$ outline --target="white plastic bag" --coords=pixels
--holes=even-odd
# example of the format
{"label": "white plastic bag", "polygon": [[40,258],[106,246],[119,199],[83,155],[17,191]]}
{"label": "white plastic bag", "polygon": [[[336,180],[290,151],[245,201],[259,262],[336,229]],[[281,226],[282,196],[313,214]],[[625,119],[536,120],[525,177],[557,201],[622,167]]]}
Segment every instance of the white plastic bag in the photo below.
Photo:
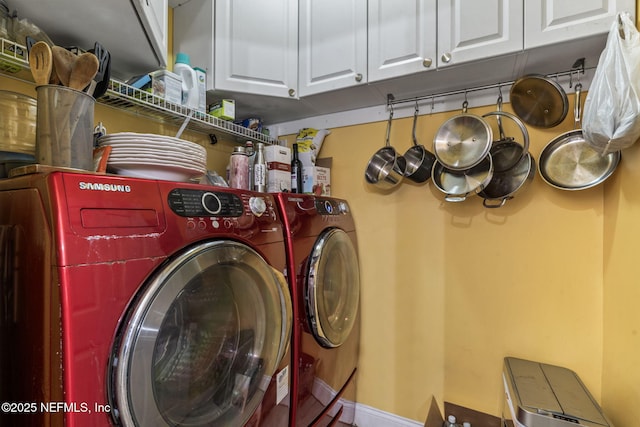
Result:
{"label": "white plastic bag", "polygon": [[585,103],[582,125],[583,135],[587,143],[602,155],[628,148],[640,138],[640,35],[628,13],[621,13],[611,26],[606,45],[600,57]]}

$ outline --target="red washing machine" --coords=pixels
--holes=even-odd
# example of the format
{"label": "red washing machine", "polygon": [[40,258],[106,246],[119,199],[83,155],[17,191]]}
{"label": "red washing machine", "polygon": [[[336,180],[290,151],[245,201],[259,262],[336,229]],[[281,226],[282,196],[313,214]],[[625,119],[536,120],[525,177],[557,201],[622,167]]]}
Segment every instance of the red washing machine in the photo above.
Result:
{"label": "red washing machine", "polygon": [[22,176],[0,181],[0,394],[2,426],[65,426],[69,427],[136,426],[287,426],[289,414],[289,354],[292,308],[284,272],[285,252],[282,225],[274,198],[270,195],[185,183],[55,171]]}
{"label": "red washing machine", "polygon": [[319,426],[352,424],[354,420],[356,392],[355,379],[359,353],[360,324],[359,313],[359,299],[360,287],[356,232],[352,215],[347,202],[340,199],[288,193],[278,193],[277,198],[282,215],[286,235],[287,273],[293,303],[294,321],[292,336],[292,365],[298,369],[292,369],[292,397],[290,418],[293,426]]}

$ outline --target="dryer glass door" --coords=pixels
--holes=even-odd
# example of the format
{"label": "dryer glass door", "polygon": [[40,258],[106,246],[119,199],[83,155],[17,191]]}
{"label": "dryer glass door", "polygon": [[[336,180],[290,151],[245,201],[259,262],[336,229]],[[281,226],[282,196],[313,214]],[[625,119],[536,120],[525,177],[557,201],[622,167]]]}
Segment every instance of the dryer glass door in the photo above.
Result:
{"label": "dryer glass door", "polygon": [[241,426],[249,419],[260,403],[288,343],[289,337],[287,310],[290,301],[276,274],[263,258],[248,246],[233,241],[218,241],[199,245],[174,258],[154,274],[130,309],[121,329],[119,344],[114,353],[111,393],[116,416],[122,425],[141,426]]}
{"label": "dryer glass door", "polygon": [[309,260],[304,289],[306,311],[313,335],[322,346],[329,348],[338,347],[347,339],[355,323],[358,313],[360,284],[357,252],[348,234],[340,228],[329,228],[324,231],[315,242]]}

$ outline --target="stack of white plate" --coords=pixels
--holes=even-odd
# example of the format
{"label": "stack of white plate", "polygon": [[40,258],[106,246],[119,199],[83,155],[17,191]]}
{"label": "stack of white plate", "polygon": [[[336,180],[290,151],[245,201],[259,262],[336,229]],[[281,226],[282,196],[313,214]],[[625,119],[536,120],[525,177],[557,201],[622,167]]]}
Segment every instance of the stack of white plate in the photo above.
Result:
{"label": "stack of white plate", "polygon": [[100,146],[111,146],[111,151],[107,163],[107,171],[121,175],[143,178],[177,181],[184,181],[197,180],[206,173],[206,152],[205,148],[195,143],[169,136],[126,132],[105,135],[99,139]]}

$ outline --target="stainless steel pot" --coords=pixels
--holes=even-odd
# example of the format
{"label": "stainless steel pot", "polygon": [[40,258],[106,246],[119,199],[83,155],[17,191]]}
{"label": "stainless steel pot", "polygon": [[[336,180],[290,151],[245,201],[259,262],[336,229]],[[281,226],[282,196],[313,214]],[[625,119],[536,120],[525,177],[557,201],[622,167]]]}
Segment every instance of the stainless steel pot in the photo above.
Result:
{"label": "stainless steel pot", "polygon": [[417,183],[422,183],[427,181],[431,176],[431,171],[436,158],[434,154],[430,152],[422,145],[418,144],[416,136],[416,126],[418,115],[418,108],[416,104],[413,121],[412,132],[412,136],[413,146],[408,149],[404,154],[404,158],[406,162],[405,177]]}
{"label": "stainless steel pot", "polygon": [[[502,97],[499,96],[497,106],[497,111],[484,114],[483,118],[495,116],[497,121],[500,138],[498,141],[494,141],[490,150],[492,157],[495,172],[505,171],[515,166],[529,151],[529,146],[530,142],[528,133],[522,121],[512,114],[508,113],[502,111]],[[514,137],[507,137],[504,132],[502,122],[503,117],[507,118],[514,122],[518,127],[523,138],[523,142],[519,143]]]}
{"label": "stainless steel pot", "polygon": [[538,165],[540,175],[546,183],[558,189],[574,191],[593,187],[601,183],[614,173],[621,158],[621,152],[612,152],[604,156],[600,155],[584,138],[582,131],[579,127],[581,110],[580,105],[581,83],[576,86],[574,113],[574,125],[576,129],[561,134],[548,143],[543,149],[540,155]]}
{"label": "stainless steel pot", "polygon": [[532,181],[535,175],[535,161],[533,157],[530,153],[526,153],[518,162],[517,164],[507,171],[495,172],[490,182],[478,195],[483,198],[483,206],[487,208],[498,208],[504,206],[507,200],[512,199],[518,191],[520,191],[528,182]]}
{"label": "stainless steel pot", "polygon": [[432,181],[436,187],[445,194],[445,200],[451,202],[462,202],[470,195],[475,194],[481,191],[488,185],[492,178],[493,174],[493,165],[491,156],[489,153],[481,162],[465,171],[450,170],[437,160],[432,168]]}
{"label": "stainless steel pot", "polygon": [[467,112],[468,102],[464,100],[462,113],[448,119],[439,129],[434,139],[433,150],[438,161],[447,168],[453,170],[466,170],[482,162],[490,151],[493,137],[491,128],[482,117]]}
{"label": "stainless steel pot", "polygon": [[393,117],[393,109],[391,108],[386,130],[385,146],[377,151],[371,158],[368,163],[365,173],[365,178],[367,182],[383,190],[389,190],[400,184],[404,176],[406,166],[406,162],[403,156],[398,155],[395,149],[391,146],[389,141],[391,128]]}

